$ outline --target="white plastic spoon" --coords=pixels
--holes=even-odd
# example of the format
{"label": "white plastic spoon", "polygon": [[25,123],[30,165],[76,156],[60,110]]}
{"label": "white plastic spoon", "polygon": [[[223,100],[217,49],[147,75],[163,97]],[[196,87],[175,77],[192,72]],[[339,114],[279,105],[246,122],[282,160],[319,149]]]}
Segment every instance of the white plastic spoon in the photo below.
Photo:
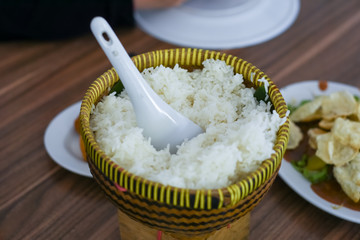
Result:
{"label": "white plastic spoon", "polygon": [[161,99],[153,90],[144,79],[128,55],[121,43],[112,29],[105,19],[101,17],[95,17],[91,22],[91,29],[95,37],[119,76],[132,103],[136,116],[138,126],[144,129],[143,135],[151,138],[151,144],[158,150],[165,148],[170,143],[170,153],[176,153],[177,149],[176,146],[184,142],[184,140],[192,138],[203,132],[202,128],[197,125],[176,111]]}

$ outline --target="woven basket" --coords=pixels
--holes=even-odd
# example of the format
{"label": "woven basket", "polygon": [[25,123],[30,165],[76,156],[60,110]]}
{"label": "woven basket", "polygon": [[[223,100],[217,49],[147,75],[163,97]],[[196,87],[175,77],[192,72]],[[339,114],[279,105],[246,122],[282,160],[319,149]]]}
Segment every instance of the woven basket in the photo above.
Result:
{"label": "woven basket", "polygon": [[[202,189],[194,190],[173,187],[150,181],[132,174],[115,163],[100,149],[89,126],[89,121],[92,105],[97,103],[119,79],[114,69],[110,69],[94,81],[86,93],[83,99],[80,112],[80,117],[82,136],[85,143],[88,161],[92,173],[94,178],[109,198],[117,207],[131,218],[147,226],[166,232],[189,236],[196,236],[210,233],[226,226],[248,213],[259,203],[272,184],[277,174],[288,141],[289,125],[287,120],[278,131],[274,148],[275,152],[269,159],[265,159],[257,170],[249,174],[242,180],[232,185],[219,189],[206,190]],[[139,71],[161,65],[172,67],[177,63],[182,67],[189,69],[201,68],[203,60],[211,58],[224,60],[228,65],[234,66],[234,72],[243,75],[247,87],[257,87],[263,84],[260,80],[263,76],[269,83],[269,95],[275,109],[281,117],[286,116],[287,107],[279,90],[267,76],[253,65],[237,57],[214,51],[195,49],[171,49],[151,52],[139,55],[132,58]]]}

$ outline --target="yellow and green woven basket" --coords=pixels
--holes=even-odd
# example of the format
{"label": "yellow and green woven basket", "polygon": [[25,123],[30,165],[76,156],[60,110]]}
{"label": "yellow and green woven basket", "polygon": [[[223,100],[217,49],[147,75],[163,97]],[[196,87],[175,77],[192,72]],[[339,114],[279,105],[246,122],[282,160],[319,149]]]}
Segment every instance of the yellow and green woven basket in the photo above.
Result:
{"label": "yellow and green woven basket", "polygon": [[[246,214],[254,208],[264,196],[272,184],[277,174],[288,141],[289,127],[288,120],[282,125],[277,134],[276,142],[273,148],[275,152],[270,158],[264,160],[259,168],[238,182],[224,188],[208,190],[202,189],[194,190],[162,185],[134,175],[112,161],[99,147],[89,126],[89,120],[92,106],[98,102],[119,79],[114,69],[110,69],[95,80],[86,93],[83,99],[80,112],[80,119],[82,135],[86,147],[87,159],[94,178],[108,197],[117,207],[131,218],[147,226],[166,232],[196,236],[213,232],[233,222]],[[270,99],[281,118],[287,115],[287,106],[279,90],[267,76],[253,65],[237,57],[219,52],[206,50],[184,49],[159,50],[139,55],[132,58],[140,72],[147,68],[161,65],[172,67],[177,64],[190,70],[202,67],[202,63],[206,58],[219,59],[234,67],[234,72],[242,74],[247,86],[257,88],[263,84],[259,79],[264,77],[268,82]]]}

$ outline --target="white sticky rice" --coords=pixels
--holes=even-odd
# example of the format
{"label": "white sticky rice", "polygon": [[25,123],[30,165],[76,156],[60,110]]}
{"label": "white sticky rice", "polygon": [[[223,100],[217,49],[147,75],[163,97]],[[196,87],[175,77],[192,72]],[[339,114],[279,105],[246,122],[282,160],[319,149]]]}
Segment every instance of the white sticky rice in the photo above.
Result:
{"label": "white sticky rice", "polygon": [[104,97],[93,109],[90,121],[90,127],[94,132],[97,143],[110,158],[120,166],[134,174],[156,182],[177,187],[196,189],[212,189],[225,187],[239,180],[248,173],[255,170],[258,166],[274,152],[273,147],[279,127],[285,122],[286,118],[280,118],[276,111],[271,111],[271,103],[259,102],[253,96],[255,89],[244,87],[242,75],[233,73],[233,68],[221,60],[207,60],[203,62],[204,69],[190,72],[176,65],[173,69],[161,66],[144,70],[142,74],[151,86],[167,103],[203,128],[205,132],[182,144],[176,154],[171,155],[168,148],[158,151],[152,146],[149,139],[143,137],[141,128],[137,127],[136,118],[130,100],[124,90],[118,97],[113,94]]}

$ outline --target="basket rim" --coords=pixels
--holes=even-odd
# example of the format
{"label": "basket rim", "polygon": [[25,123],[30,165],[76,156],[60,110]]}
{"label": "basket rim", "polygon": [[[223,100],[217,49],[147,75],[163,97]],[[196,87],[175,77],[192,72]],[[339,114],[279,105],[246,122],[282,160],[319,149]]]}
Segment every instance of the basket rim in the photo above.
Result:
{"label": "basket rim", "polygon": [[[220,199],[218,208],[233,206],[249,195],[275,174],[280,166],[287,145],[289,130],[289,120],[287,115],[288,111],[285,101],[276,85],[270,79],[270,78],[253,65],[242,59],[227,53],[222,53],[218,51],[189,48],[175,48],[152,51],[134,56],[132,60],[138,68],[147,68],[147,66],[141,66],[141,61],[147,57],[155,57],[162,53],[171,53],[171,56],[182,55],[180,59],[192,66],[192,59],[188,56],[200,54],[205,59],[211,58],[223,60],[228,63],[242,65],[251,70],[248,74],[252,79],[246,79],[243,73],[244,81],[254,84],[254,87],[258,87],[263,84],[259,79],[264,78],[269,84],[269,95],[274,106],[280,117],[287,117],[286,122],[282,125],[278,131],[275,143],[273,147],[274,153],[268,158],[263,160],[259,167],[254,171],[247,174],[240,180],[225,187],[213,189],[199,189],[183,188],[172,186],[149,180],[129,172],[124,168],[113,161],[101,149],[97,143],[94,135],[90,128],[90,120],[91,108],[96,103],[91,101],[95,98],[100,99],[103,95],[108,94],[104,91],[100,92],[98,88],[105,87],[111,87],[105,75],[117,80],[113,83],[118,82],[119,78],[113,67],[105,72],[93,82],[86,92],[81,104],[80,113],[81,134],[85,144],[88,157],[99,169],[99,171],[104,173],[115,185],[117,182],[112,173],[105,165],[109,166],[121,175],[126,175],[125,182],[118,185],[126,191],[133,191],[134,186],[130,186],[135,180],[166,191],[177,192],[182,192],[202,198],[205,193],[205,202],[209,195],[217,195]],[[101,163],[93,158],[95,157],[103,160]],[[128,178],[133,180],[130,183],[126,182]],[[196,208],[202,208],[199,202]],[[152,63],[155,67],[156,64]],[[276,102],[276,107],[274,101]]]}

